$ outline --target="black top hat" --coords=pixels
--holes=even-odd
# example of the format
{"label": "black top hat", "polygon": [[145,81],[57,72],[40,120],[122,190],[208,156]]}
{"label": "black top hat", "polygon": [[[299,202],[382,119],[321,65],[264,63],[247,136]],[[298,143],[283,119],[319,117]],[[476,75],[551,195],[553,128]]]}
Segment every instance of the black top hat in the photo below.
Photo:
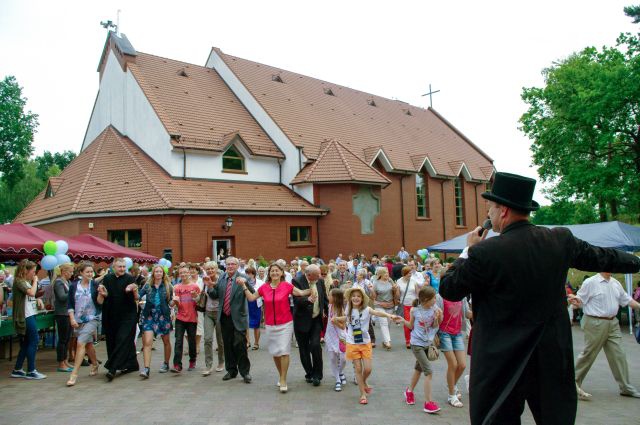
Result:
{"label": "black top hat", "polygon": [[524,211],[534,211],[539,208],[539,204],[532,200],[534,190],[537,180],[526,177],[509,173],[497,172],[493,184],[491,191],[482,193],[482,197],[508,207]]}

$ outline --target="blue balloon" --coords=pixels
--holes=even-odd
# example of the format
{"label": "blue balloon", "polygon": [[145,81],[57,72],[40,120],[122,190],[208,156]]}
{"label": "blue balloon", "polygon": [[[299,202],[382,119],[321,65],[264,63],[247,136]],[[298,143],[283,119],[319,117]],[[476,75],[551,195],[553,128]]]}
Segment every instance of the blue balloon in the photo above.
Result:
{"label": "blue balloon", "polygon": [[57,249],[56,251],[56,255],[62,255],[67,253],[68,249],[68,244],[66,241],[62,240],[55,241]]}
{"label": "blue balloon", "polygon": [[171,261],[165,259],[165,263],[166,267],[171,268],[172,264]]}
{"label": "blue balloon", "polygon": [[161,258],[158,263],[160,265],[163,267],[168,266],[168,260],[164,259],[166,258]]}
{"label": "blue balloon", "polygon": [[46,255],[42,258],[41,263],[40,263],[43,269],[48,271],[52,270],[58,265],[58,261],[55,255]]}
{"label": "blue balloon", "polygon": [[126,268],[128,270],[132,267],[133,263],[132,259],[128,257],[124,257]]}
{"label": "blue balloon", "polygon": [[64,254],[58,254],[55,256],[57,261],[57,265],[60,265],[66,263],[70,263],[71,261],[70,257],[68,255]]}

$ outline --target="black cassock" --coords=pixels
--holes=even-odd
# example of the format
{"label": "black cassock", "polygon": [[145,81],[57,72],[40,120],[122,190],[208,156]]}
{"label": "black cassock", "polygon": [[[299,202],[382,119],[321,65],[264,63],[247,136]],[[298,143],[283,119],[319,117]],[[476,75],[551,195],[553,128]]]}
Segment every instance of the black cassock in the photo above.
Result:
{"label": "black cassock", "polygon": [[106,339],[107,354],[108,358],[104,366],[108,370],[113,372],[117,370],[124,371],[134,371],[140,369],[136,358],[135,337],[135,328],[137,324],[137,305],[132,292],[126,292],[125,288],[130,284],[135,282],[135,278],[126,273],[118,278],[115,274],[109,274],[103,279],[102,283],[108,291],[108,295],[103,304],[102,316],[103,324],[103,329]]}
{"label": "black cassock", "polygon": [[470,248],[467,259],[458,259],[442,278],[439,290],[444,299],[455,301],[472,294],[474,320],[470,385],[470,415],[472,425],[489,424],[518,424],[526,400],[538,424],[574,424],[577,405],[572,337],[566,305],[565,285],[568,269],[573,268],[588,271],[637,272],[640,267],[640,259],[622,251],[595,247],[574,237],[568,229],[536,227],[527,221],[520,221],[507,226],[501,235],[483,241]]}

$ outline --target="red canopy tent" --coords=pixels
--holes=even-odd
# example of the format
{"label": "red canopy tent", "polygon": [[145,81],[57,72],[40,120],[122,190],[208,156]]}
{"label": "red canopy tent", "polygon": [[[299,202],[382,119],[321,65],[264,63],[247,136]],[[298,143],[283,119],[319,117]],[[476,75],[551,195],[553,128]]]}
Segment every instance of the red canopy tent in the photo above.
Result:
{"label": "red canopy tent", "polygon": [[153,263],[158,262],[158,258],[148,254],[113,243],[89,234],[82,234],[71,238],[71,240],[86,244],[103,248],[114,253],[119,257],[129,257],[135,262],[144,263],[142,262]]}
{"label": "red canopy tent", "polygon": [[[137,255],[121,255],[122,250],[111,249],[101,244],[88,243],[70,238],[63,237],[54,233],[20,223],[13,223],[0,226],[0,260],[17,260],[25,258],[37,260],[44,256],[43,247],[45,241],[52,240],[63,240],[67,242],[69,247],[67,254],[74,261],[85,259],[96,261],[110,261],[117,257],[124,256],[129,256],[135,261],[157,261],[157,258],[131,250],[127,250]],[[101,242],[110,243],[97,238]],[[115,245],[118,249],[122,247]]]}

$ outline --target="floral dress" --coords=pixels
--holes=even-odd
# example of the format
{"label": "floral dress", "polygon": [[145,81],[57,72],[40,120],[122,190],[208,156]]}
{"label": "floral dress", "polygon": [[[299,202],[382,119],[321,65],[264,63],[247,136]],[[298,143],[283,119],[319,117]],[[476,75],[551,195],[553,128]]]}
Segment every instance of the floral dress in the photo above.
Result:
{"label": "floral dress", "polygon": [[150,331],[154,332],[154,336],[161,335],[168,335],[172,329],[171,318],[166,316],[162,311],[160,305],[161,301],[160,297],[166,295],[159,292],[162,292],[154,287],[154,288],[147,293],[147,303],[151,302],[153,306],[142,320],[142,328],[143,332]]}

